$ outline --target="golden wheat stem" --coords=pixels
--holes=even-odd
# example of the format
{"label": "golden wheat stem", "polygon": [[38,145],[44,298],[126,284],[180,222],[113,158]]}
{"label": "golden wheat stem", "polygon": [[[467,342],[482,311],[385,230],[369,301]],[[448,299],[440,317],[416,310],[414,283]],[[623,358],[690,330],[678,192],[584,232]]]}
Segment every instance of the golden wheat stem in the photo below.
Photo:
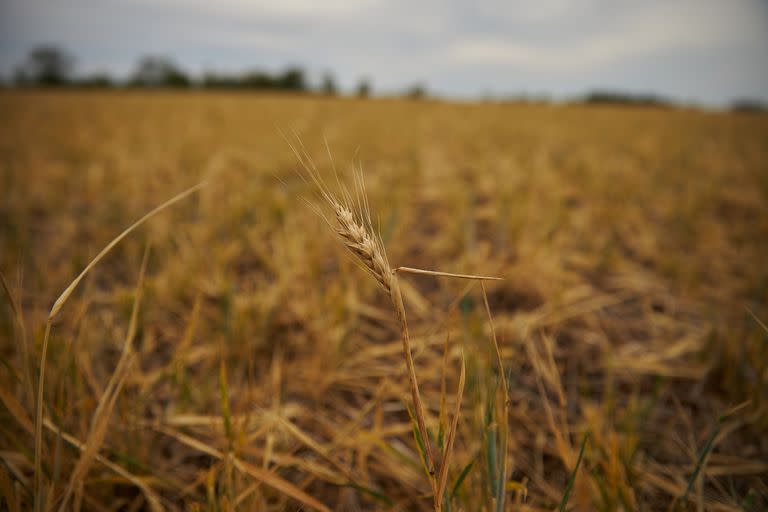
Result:
{"label": "golden wheat stem", "polygon": [[355,215],[350,208],[338,201],[328,193],[322,194],[333,210],[337,223],[336,231],[346,247],[363,265],[389,294],[399,324],[405,359],[418,430],[423,442],[425,453],[425,462],[433,495],[436,490],[434,459],[426,426],[424,409],[421,398],[413,360],[405,310],[401,292],[396,274],[389,266],[383,246],[373,233],[369,219]]}
{"label": "golden wheat stem", "polygon": [[461,274],[437,271],[432,271],[423,269],[401,266],[393,270],[397,273],[402,272],[415,274],[426,275],[441,277],[447,277],[482,281],[487,280],[501,281],[505,279],[500,277],[476,275],[468,274]]}
{"label": "golden wheat stem", "polygon": [[414,407],[419,430],[423,440],[427,470],[430,476],[430,480],[434,487],[433,478],[435,474],[434,461],[427,429],[425,423],[424,412],[415,371],[415,367],[412,355],[406,316],[402,296],[396,274],[392,274],[390,296],[400,325],[404,356],[406,361],[407,369]]}

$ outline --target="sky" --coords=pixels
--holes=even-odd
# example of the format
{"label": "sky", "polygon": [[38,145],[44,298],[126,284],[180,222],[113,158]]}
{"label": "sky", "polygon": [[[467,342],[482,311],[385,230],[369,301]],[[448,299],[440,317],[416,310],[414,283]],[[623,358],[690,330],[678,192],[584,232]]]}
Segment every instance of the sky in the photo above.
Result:
{"label": "sky", "polygon": [[418,82],[433,93],[465,99],[489,96],[543,95],[556,99],[566,99],[596,89],[658,94],[683,102],[722,107],[737,98],[748,97],[768,102],[768,0],[540,0],[536,1],[380,0],[0,0],[0,75],[9,77],[33,46],[50,42],[68,50],[77,60],[77,73],[107,72],[125,78],[143,55],[168,56],[189,72],[238,72],[256,68],[276,72],[290,65],[303,66],[315,82],[323,72],[332,71],[341,89],[351,90],[362,77],[369,79],[375,92],[396,92]]}

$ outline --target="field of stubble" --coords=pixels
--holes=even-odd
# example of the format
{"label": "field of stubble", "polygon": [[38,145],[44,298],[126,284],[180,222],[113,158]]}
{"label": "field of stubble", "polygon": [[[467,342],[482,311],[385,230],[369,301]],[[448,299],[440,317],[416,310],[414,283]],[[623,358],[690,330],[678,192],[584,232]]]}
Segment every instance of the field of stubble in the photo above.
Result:
{"label": "field of stubble", "polygon": [[[480,284],[435,276],[399,276],[431,446],[440,455],[454,410],[462,359],[467,371],[442,510],[552,510],[564,503],[578,510],[763,510],[768,504],[768,253],[768,117],[668,109],[345,99],[237,94],[21,92],[0,93],[0,405],[0,508],[108,510],[433,510],[432,493],[420,454],[398,324],[387,297],[308,203],[325,211],[291,147],[301,145],[330,185],[336,187],[325,139],[343,184],[354,189],[354,168],[363,170],[371,213],[392,265],[504,277],[485,286],[509,388],[507,428],[498,422],[492,391],[500,382]],[[41,410],[36,409],[46,325],[54,302],[101,250],[142,215],[203,179],[208,185],[146,220],[93,266],[50,319]],[[509,442],[502,452],[495,440],[506,430]]]}

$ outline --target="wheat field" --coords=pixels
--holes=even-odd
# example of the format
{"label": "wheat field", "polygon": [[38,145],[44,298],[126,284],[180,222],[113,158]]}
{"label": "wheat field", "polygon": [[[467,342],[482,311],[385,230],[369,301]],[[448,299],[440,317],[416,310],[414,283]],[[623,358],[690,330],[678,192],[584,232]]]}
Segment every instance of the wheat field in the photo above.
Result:
{"label": "wheat field", "polygon": [[[768,497],[768,116],[667,108],[345,98],[237,93],[3,91],[0,95],[0,298],[0,508],[11,510],[246,510],[263,511],[452,510],[765,510]],[[369,226],[392,266],[503,278],[481,282],[401,272],[399,282],[422,407],[415,408],[403,349],[401,320],[382,285],[344,245],[327,221],[332,212],[306,172],[308,165],[332,192],[371,213]],[[205,184],[152,215],[98,257],[99,253],[142,216],[198,183]],[[437,471],[449,452],[444,478],[428,474],[427,450]],[[365,182],[365,198],[355,193],[361,175]]]}

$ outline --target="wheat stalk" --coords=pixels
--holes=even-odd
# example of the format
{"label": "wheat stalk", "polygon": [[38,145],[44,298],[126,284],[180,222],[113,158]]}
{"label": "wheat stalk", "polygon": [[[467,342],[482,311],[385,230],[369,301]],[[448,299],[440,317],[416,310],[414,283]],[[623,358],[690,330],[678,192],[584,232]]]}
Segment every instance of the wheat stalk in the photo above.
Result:
{"label": "wheat stalk", "polygon": [[[420,393],[413,360],[405,310],[396,272],[390,267],[382,241],[373,228],[363,180],[361,172],[355,175],[356,187],[356,201],[342,188],[341,200],[333,194],[322,179],[313,161],[307,154],[300,142],[298,148],[287,141],[306,173],[298,174],[304,181],[308,178],[317,188],[322,199],[328,206],[333,214],[333,219],[329,219],[315,204],[308,202],[309,206],[314,209],[337,234],[344,245],[366,271],[372,275],[389,296],[400,328],[403,352],[406,364],[417,427],[424,449],[424,460],[430,483],[436,502],[436,509],[440,511],[440,505],[437,501],[437,486],[435,464],[425,420],[425,415]],[[329,158],[333,161],[329,151]]]}
{"label": "wheat stalk", "polygon": [[431,482],[435,474],[434,460],[426,427],[425,418],[412,356],[405,309],[396,273],[390,268],[381,239],[374,235],[369,218],[365,214],[355,215],[351,209],[332,196],[323,194],[332,210],[337,224],[336,231],[346,247],[373,276],[389,295],[399,324],[416,419],[425,450],[425,461]]}
{"label": "wheat stalk", "polygon": [[[426,275],[483,281],[501,279],[496,277],[441,272],[405,267],[392,268],[388,261],[383,243],[373,227],[362,172],[355,173],[355,199],[338,183],[342,192],[338,196],[332,193],[320,176],[319,172],[299,141],[299,150],[288,141],[306,173],[298,173],[302,179],[311,181],[316,187],[322,199],[333,213],[330,219],[314,204],[308,201],[308,205],[336,232],[343,244],[365,270],[372,275],[389,296],[400,327],[403,353],[406,364],[418,433],[421,438],[420,446],[424,449],[423,460],[431,488],[436,512],[441,512],[447,481],[449,461],[457,428],[465,380],[465,366],[463,357],[455,410],[448,436],[448,443],[441,454],[439,471],[437,471],[428,432],[412,354],[405,309],[397,275],[402,272]],[[497,354],[500,355],[494,334],[493,339]],[[333,159],[328,149],[328,156],[333,164]],[[482,292],[485,298],[485,287]],[[504,410],[506,422],[506,406]],[[503,380],[503,370],[500,365]],[[485,304],[488,309],[487,298]]]}

